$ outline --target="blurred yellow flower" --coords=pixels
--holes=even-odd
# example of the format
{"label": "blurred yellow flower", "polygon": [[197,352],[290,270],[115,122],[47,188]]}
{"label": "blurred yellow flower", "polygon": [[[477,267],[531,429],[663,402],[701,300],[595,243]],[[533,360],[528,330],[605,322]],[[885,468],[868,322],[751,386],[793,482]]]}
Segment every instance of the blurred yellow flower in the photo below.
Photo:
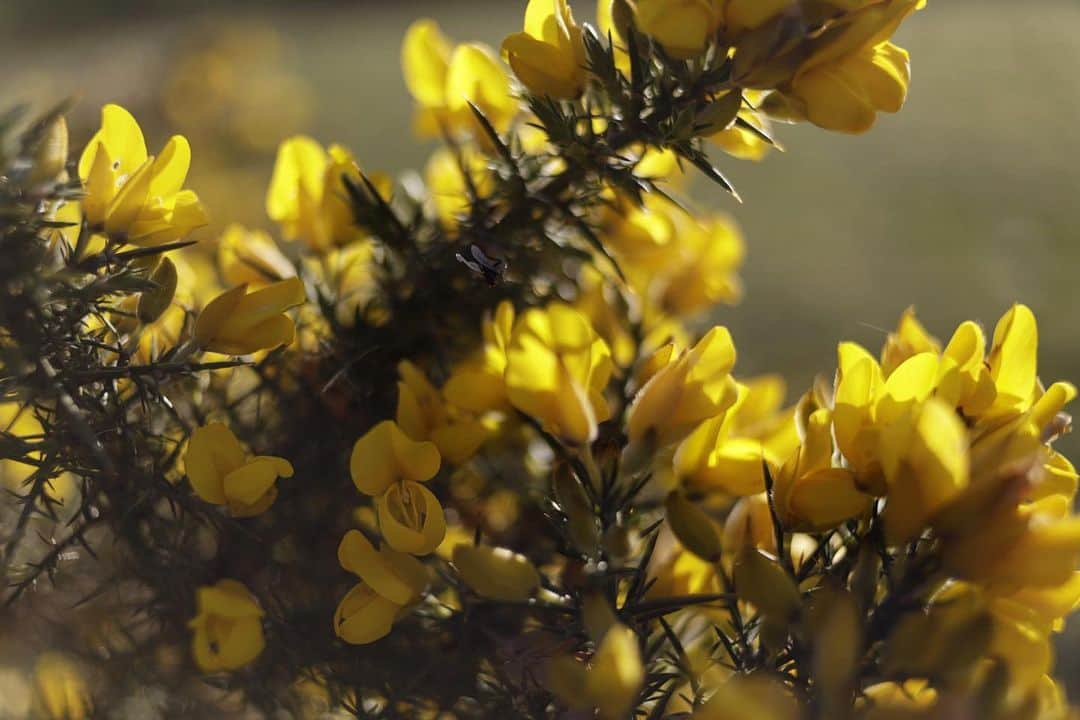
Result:
{"label": "blurred yellow flower", "polygon": [[461,464],[474,455],[487,437],[488,431],[478,419],[448,402],[440,391],[434,387],[421,370],[409,361],[403,360],[398,366],[399,375],[396,420],[401,429],[414,440],[430,440],[436,445],[441,456],[451,464]]}
{"label": "blurred yellow flower", "polygon": [[400,54],[406,84],[417,105],[414,128],[420,136],[438,136],[445,132],[478,134],[479,130],[470,103],[482,112],[497,131],[506,131],[519,110],[518,100],[511,94],[509,76],[491,49],[481,43],[471,43],[454,46],[443,36],[437,24],[431,19],[422,19],[413,23],[406,33]]}
{"label": "blurred yellow flower", "polygon": [[91,138],[80,158],[78,171],[86,193],[81,202],[83,213],[92,230],[103,231],[115,240],[141,245],[155,245],[177,241],[209,221],[205,210],[194,191],[182,189],[189,168],[191,155],[187,140],[179,135],[171,137],[159,157],[148,156],[142,130],[128,111],[118,105],[108,104],[103,107],[101,129]]}
{"label": "blurred yellow flower", "polygon": [[507,362],[507,352],[515,323],[515,312],[511,301],[501,301],[493,313],[486,316],[482,325],[483,346],[476,358],[468,360],[455,368],[443,389],[446,399],[451,403],[466,410],[478,413],[509,408],[504,378]]}
{"label": "blurred yellow flower", "polygon": [[607,630],[593,654],[591,665],[587,667],[568,655],[557,655],[547,664],[547,685],[563,702],[573,709],[597,708],[600,719],[611,720],[624,717],[629,710],[644,682],[645,676],[637,635],[625,625],[617,622]]}
{"label": "blurred yellow flower", "polygon": [[[326,149],[310,137],[299,135],[286,140],[279,146],[266,199],[266,208],[269,218],[280,225],[285,239],[299,239],[315,251],[326,251],[335,246],[345,245],[365,237],[365,233],[356,223],[343,177],[347,177],[362,187],[359,166],[347,148],[335,144]],[[379,173],[369,174],[369,179],[383,198],[388,200],[392,191],[391,178]]]}
{"label": "blurred yellow flower", "polygon": [[205,306],[195,322],[194,341],[203,349],[229,355],[245,355],[292,342],[295,332],[294,322],[285,312],[304,303],[306,299],[304,284],[300,279],[293,277],[276,282],[250,293],[245,285],[237,286],[219,295]]}
{"label": "blurred yellow flower", "polygon": [[271,238],[269,234],[262,230],[246,228],[234,222],[227,227],[218,240],[217,261],[222,278],[229,285],[247,285],[253,288],[258,288],[273,282],[295,276],[297,271]]}
{"label": "blurred yellow flower", "polygon": [[265,646],[262,624],[262,619],[265,614],[252,594],[241,582],[231,579],[224,579],[211,586],[200,587],[196,594],[196,616],[188,623],[193,632],[193,657],[198,668],[206,673],[235,670],[248,664],[257,658]]}
{"label": "blurred yellow flower", "polygon": [[186,473],[197,496],[209,503],[226,506],[230,514],[236,517],[248,517],[262,513],[273,503],[277,495],[276,481],[279,477],[288,478],[293,476],[293,467],[286,459],[272,456],[249,456],[231,430],[224,423],[214,422],[195,429],[191,435],[184,458]]}
{"label": "blurred yellow flower", "polygon": [[510,35],[503,41],[502,49],[519,80],[534,94],[566,99],[577,97],[582,92],[586,79],[586,61],[581,29],[575,22],[567,0],[530,0],[525,12],[524,31]]}
{"label": "blurred yellow flower", "polygon": [[85,720],[93,715],[93,707],[90,689],[83,672],[73,659],[62,653],[50,651],[39,656],[34,664],[35,705],[36,715],[49,720]]}
{"label": "blurred yellow flower", "polygon": [[717,31],[722,21],[722,0],[638,0],[634,5],[636,12],[636,23],[639,30],[655,39],[672,56],[679,59],[686,59],[703,53]]}

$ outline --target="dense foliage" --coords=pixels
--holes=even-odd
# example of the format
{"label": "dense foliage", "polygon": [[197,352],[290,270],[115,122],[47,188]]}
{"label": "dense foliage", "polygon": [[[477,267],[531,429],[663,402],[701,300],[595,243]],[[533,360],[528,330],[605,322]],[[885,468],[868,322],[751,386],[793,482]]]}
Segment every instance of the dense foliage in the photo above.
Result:
{"label": "dense foliage", "polygon": [[64,105],[35,119],[18,109],[0,120],[0,479],[11,492],[0,508],[6,622],[36,636],[33,678],[3,677],[13,717],[327,717],[691,717],[703,720],[826,718],[1069,718],[1052,672],[1051,638],[1080,600],[1080,520],[1072,514],[1078,474],[1051,445],[1068,427],[1073,385],[1039,380],[1036,318],[1022,303],[1007,309],[992,332],[965,321],[942,343],[907,310],[878,353],[842,341],[835,365],[788,405],[778,376],[740,377],[728,329],[708,326],[713,307],[739,301],[743,238],[731,218],[702,210],[685,193],[684,173],[699,173],[734,194],[715,157],[761,160],[774,145],[772,122],[808,122],[830,131],[862,133],[907,98],[909,56],[889,38],[924,2],[911,0],[600,0],[595,24],[577,20],[565,0],[530,0],[522,27],[500,49],[448,40],[432,20],[414,22],[404,40],[401,65],[416,106],[415,133],[442,140],[423,172],[396,179],[359,165],[348,149],[296,135],[281,142],[265,204],[281,238],[232,224],[208,252],[186,238],[209,220],[196,191],[184,187],[193,150],[179,134],[152,156],[136,118],[118,104],[103,107],[100,130],[70,158]]}

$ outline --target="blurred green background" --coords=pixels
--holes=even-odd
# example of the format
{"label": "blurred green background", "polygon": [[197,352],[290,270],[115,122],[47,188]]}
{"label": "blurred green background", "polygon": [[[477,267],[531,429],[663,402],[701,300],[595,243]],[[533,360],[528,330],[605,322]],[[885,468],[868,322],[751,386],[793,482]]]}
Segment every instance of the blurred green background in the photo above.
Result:
{"label": "blurred green background", "polygon": [[[818,372],[832,373],[836,341],[851,338],[876,349],[908,304],[944,340],[961,319],[978,319],[989,329],[1015,300],[1030,304],[1040,321],[1040,365],[1044,379],[1080,379],[1080,344],[1074,312],[1080,309],[1076,212],[1080,190],[1080,80],[1080,3],[1075,0],[932,0],[928,9],[907,22],[896,40],[913,54],[914,81],[907,107],[863,137],[845,137],[809,127],[780,127],[777,134],[787,148],[756,165],[716,156],[746,201],[740,206],[713,188],[699,187],[698,198],[733,213],[747,234],[746,301],[718,314],[736,335],[743,374],[777,370],[790,378],[794,394]],[[494,44],[520,24],[524,0],[415,2],[301,3],[30,2],[10,0],[0,5],[2,105],[24,100],[43,105],[69,95],[77,96],[73,144],[86,142],[103,101],[121,101],[141,119],[153,150],[174,130],[190,135],[194,153],[192,181],[217,221],[203,235],[210,239],[228,219],[266,225],[262,204],[276,139],[300,131],[351,147],[365,168],[399,171],[421,167],[431,147],[412,140],[410,104],[397,63],[400,38],[411,19],[430,14],[457,40],[479,39]],[[1067,650],[1060,677],[1072,680],[1073,698],[1080,698],[1080,653]],[[592,19],[593,2],[573,2],[579,19]],[[1080,434],[1060,444],[1074,458],[1080,457]],[[1080,648],[1080,623],[1074,623],[1066,645]]]}

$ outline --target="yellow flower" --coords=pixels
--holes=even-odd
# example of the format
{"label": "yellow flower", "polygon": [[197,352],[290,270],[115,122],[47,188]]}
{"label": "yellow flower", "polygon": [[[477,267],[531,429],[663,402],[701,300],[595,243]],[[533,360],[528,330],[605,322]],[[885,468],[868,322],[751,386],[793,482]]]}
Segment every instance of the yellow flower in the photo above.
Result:
{"label": "yellow flower", "polygon": [[403,42],[401,58],[406,84],[418,106],[414,127],[421,136],[438,136],[445,132],[479,134],[477,122],[469,104],[475,105],[486,117],[495,129],[501,132],[506,131],[519,109],[518,102],[511,94],[509,76],[494,54],[487,46],[477,43],[462,44],[455,47],[443,36],[435,22],[429,19],[420,19],[410,26]]}
{"label": "yellow flower", "polygon": [[809,57],[799,68],[791,82],[788,98],[809,121],[825,129],[851,133],[865,132],[873,126],[878,112],[896,113],[904,104],[910,79],[910,65],[908,52],[887,41],[902,20],[921,4],[915,0],[886,0],[856,11],[815,39],[815,46]]}
{"label": "yellow flower", "polygon": [[887,500],[883,515],[887,540],[894,545],[914,538],[927,526],[930,518],[964,490],[969,481],[968,436],[963,424],[951,407],[936,398],[931,398],[922,406],[893,420],[882,430],[880,450],[887,487]]}
{"label": "yellow flower", "polygon": [[637,636],[631,629],[621,624],[616,624],[608,629],[594,654],[585,684],[586,696],[593,699],[601,717],[609,720],[624,717],[633,704],[644,681],[645,673]]}
{"label": "yellow flower", "polygon": [[430,440],[436,445],[441,456],[452,464],[461,464],[474,455],[487,437],[487,431],[479,420],[448,403],[441,393],[434,387],[420,369],[405,359],[398,366],[399,375],[396,420],[401,429],[414,440]]}
{"label": "yellow flower", "polygon": [[196,594],[196,617],[189,622],[189,626],[194,632],[192,649],[195,662],[204,673],[235,670],[252,662],[262,651],[265,645],[261,618],[265,615],[256,599],[242,583],[232,579],[223,579],[214,585],[200,587]]}
{"label": "yellow flower", "polygon": [[679,238],[677,219],[683,215],[681,210],[655,193],[648,193],[640,206],[624,196],[614,195],[612,204],[602,210],[601,221],[605,240],[629,278],[631,286],[646,297],[653,276],[664,271],[676,258],[673,252]]}
{"label": "yellow flower", "polygon": [[543,309],[536,308],[526,311],[515,325],[508,349],[505,379],[509,399],[515,408],[537,420],[545,431],[571,446],[581,446],[595,439],[598,424],[610,415],[603,393],[614,369],[609,349],[581,314],[564,303],[554,303]]}
{"label": "yellow flower", "polygon": [[882,462],[879,452],[881,431],[928,399],[936,389],[941,363],[935,352],[923,352],[907,358],[886,378],[879,364],[866,350],[854,343],[841,343],[838,347],[838,366],[833,415],[837,445],[857,474],[861,486],[881,490]]}
{"label": "yellow flower", "polygon": [[205,211],[194,191],[182,189],[190,164],[190,148],[186,139],[179,135],[171,137],[159,157],[148,156],[142,130],[129,112],[118,105],[108,104],[103,107],[101,129],[93,136],[81,155],[78,170],[85,189],[81,203],[84,215],[93,230],[102,230],[115,239],[141,245],[156,245],[176,241],[209,221]]}
{"label": "yellow flower", "polygon": [[395,550],[423,556],[436,549],[445,536],[446,526],[443,508],[433,493],[422,484],[437,474],[441,461],[439,451],[433,443],[425,441],[420,442],[410,439],[394,421],[387,420],[376,425],[355,443],[350,460],[350,471],[355,485],[363,493],[374,497],[380,530],[388,544]]}
{"label": "yellow flower", "polygon": [[655,39],[672,56],[679,59],[686,59],[703,53],[716,32],[722,20],[721,0],[636,0],[636,23],[639,30]]}
{"label": "yellow flower", "polygon": [[415,441],[409,438],[394,421],[386,420],[377,424],[355,443],[350,460],[350,470],[353,481],[359,491],[370,496],[380,496],[394,483],[399,481],[416,482],[426,482],[437,473],[441,462],[439,453],[433,442]]}
{"label": "yellow flower", "polygon": [[736,351],[729,332],[726,328],[718,326],[713,328],[692,348],[681,353],[655,374],[636,395],[628,411],[627,431],[630,442],[627,452],[637,444],[643,443],[652,448],[664,447],[685,438],[695,426],[707,419],[720,415],[736,401],[737,387],[730,374],[736,359]]}
{"label": "yellow flower", "polygon": [[781,566],[777,558],[754,548],[747,547],[735,557],[732,570],[732,575],[735,591],[741,599],[754,605],[760,613],[773,623],[788,624],[798,616],[802,608],[802,601],[799,589],[794,580]]}
{"label": "yellow flower", "polygon": [[454,369],[443,390],[446,398],[450,403],[468,411],[479,413],[508,408],[508,402],[504,378],[507,362],[507,351],[515,322],[515,313],[512,302],[503,300],[497,307],[494,313],[485,317],[482,328],[484,343],[478,358],[466,362]]}
{"label": "yellow flower", "polygon": [[857,487],[855,473],[844,467],[833,467],[832,414],[828,409],[822,408],[813,412],[807,419],[803,444],[781,468],[775,479],[774,495],[777,512],[782,523],[788,529],[824,530],[835,526],[848,519],[866,512],[870,509],[872,498]]}
{"label": "yellow flower", "polygon": [[1061,586],[1071,580],[1080,560],[1080,518],[1070,513],[1071,501],[1061,496],[1053,496],[1029,503],[1004,507],[968,528],[943,528],[945,566],[957,576],[1011,592],[1022,588],[1049,588]]}
{"label": "yellow flower", "polygon": [[273,282],[295,276],[297,271],[265,231],[246,228],[234,222],[226,228],[219,240],[217,255],[218,267],[225,282],[231,285],[239,285],[246,284],[250,287],[258,288]]}
{"label": "yellow flower", "polygon": [[524,31],[510,35],[503,42],[502,49],[519,80],[535,95],[546,95],[554,98],[571,99],[580,95],[586,81],[585,54],[581,28],[576,24],[569,6],[566,0],[530,0],[525,13]]}
{"label": "yellow flower", "polygon": [[743,262],[745,251],[744,239],[737,226],[730,219],[723,216],[715,216],[699,222],[689,223],[680,228],[678,244],[671,251],[673,256],[667,269],[658,275],[651,290],[660,308],[674,316],[688,315],[714,307],[717,303],[734,304],[742,298],[742,285],[737,272]]}
{"label": "yellow flower", "polygon": [[380,309],[374,308],[365,314],[377,288],[373,271],[375,252],[372,242],[367,239],[361,239],[343,247],[339,247],[317,257],[308,256],[303,258],[306,273],[320,288],[325,296],[333,300],[337,322],[345,327],[353,327],[358,313],[370,322],[377,323],[381,320]]}
{"label": "yellow flower", "polygon": [[473,193],[478,200],[490,195],[495,185],[484,156],[473,146],[465,145],[456,153],[447,147],[441,147],[432,154],[425,167],[425,179],[431,204],[437,218],[450,230],[456,229],[461,217],[470,209]]}
{"label": "yellow flower", "polygon": [[568,655],[553,657],[547,668],[548,687],[568,706],[575,709],[596,708],[602,720],[613,720],[627,716],[644,681],[645,673],[637,637],[631,629],[617,622],[607,630],[592,657],[591,666],[587,667]]}
{"label": "yellow flower", "polygon": [[895,332],[889,334],[881,352],[881,367],[883,374],[887,377],[904,361],[911,357],[920,353],[930,352],[937,354],[941,353],[940,343],[930,335],[918,320],[913,307],[909,307],[902,314]]}
{"label": "yellow flower", "polygon": [[736,495],[752,495],[763,491],[765,487],[763,465],[767,464],[774,474],[778,472],[784,460],[794,453],[799,444],[792,410],[780,411],[784,393],[783,380],[774,376],[763,376],[738,385],[738,398],[728,411],[702,423],[684,440],[674,455],[674,477],[694,490],[706,492],[721,491]]}
{"label": "yellow flower", "polygon": [[240,442],[227,426],[217,421],[195,429],[190,437],[184,459],[187,475],[197,496],[209,503],[226,506],[230,514],[236,517],[248,517],[262,513],[273,503],[277,495],[275,483],[278,477],[291,478],[294,472],[290,463],[282,458],[271,456],[248,456]]}
{"label": "yellow flower", "polygon": [[454,548],[452,557],[459,574],[466,584],[480,596],[491,599],[509,601],[526,601],[540,585],[540,576],[534,565],[524,556],[503,548],[466,544],[460,544]]}
{"label": "yellow flower", "polygon": [[[314,251],[325,251],[335,246],[345,245],[365,237],[365,233],[356,223],[343,178],[347,176],[363,188],[359,167],[349,151],[340,145],[332,145],[326,150],[310,137],[299,135],[286,140],[279,146],[266,199],[267,215],[280,225],[285,239],[300,239]],[[389,198],[392,188],[390,178],[381,174],[373,174],[368,177],[383,198]]]}
{"label": "yellow flower", "polygon": [[295,332],[293,320],[283,313],[305,302],[306,296],[303,282],[295,277],[273,283],[249,294],[244,284],[226,291],[207,304],[195,321],[194,340],[203,349],[230,355],[245,355],[292,342]]}
{"label": "yellow flower", "polygon": [[907,51],[887,41],[879,46],[867,48],[829,63],[801,71],[792,82],[792,94],[803,106],[807,119],[825,129],[850,133],[866,133],[875,123],[878,112],[897,113],[905,102],[910,78],[910,60]]}
{"label": "yellow flower", "polygon": [[61,652],[46,652],[39,656],[34,665],[34,683],[36,687],[35,706],[37,712],[34,716],[55,720],[83,720],[92,716],[93,709],[90,690],[83,673],[71,658]]}
{"label": "yellow flower", "polygon": [[388,634],[394,622],[421,597],[428,584],[427,571],[422,564],[410,555],[382,547],[376,550],[363,534],[356,530],[350,530],[343,538],[338,549],[339,562],[343,568],[358,576],[361,581],[340,602],[335,612],[334,627],[336,635],[351,644],[365,644],[374,642]]}

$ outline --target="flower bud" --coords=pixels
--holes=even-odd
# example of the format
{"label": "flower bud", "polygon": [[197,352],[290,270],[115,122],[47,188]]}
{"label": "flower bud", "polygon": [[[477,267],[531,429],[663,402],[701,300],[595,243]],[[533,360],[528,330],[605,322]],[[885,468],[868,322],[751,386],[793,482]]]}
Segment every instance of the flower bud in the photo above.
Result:
{"label": "flower bud", "polygon": [[453,561],[463,581],[480,596],[490,599],[508,601],[526,601],[540,585],[540,576],[534,565],[524,556],[503,548],[467,545],[456,546],[453,553]]}
{"label": "flower bud", "polygon": [[175,265],[168,257],[163,257],[155,270],[151,273],[149,280],[157,285],[155,288],[142,292],[139,297],[137,308],[137,315],[140,322],[147,324],[155,321],[162,315],[172,302],[177,287],[178,277]]}
{"label": "flower bud", "polygon": [[790,620],[801,611],[801,599],[799,591],[794,581],[774,559],[759,550],[747,548],[736,557],[733,569],[733,576],[736,592],[740,598],[754,605],[764,615],[782,622]]}
{"label": "flower bud", "polygon": [[29,177],[30,184],[34,185],[55,179],[63,172],[68,158],[68,130],[65,117],[59,114],[52,120],[41,134],[33,151],[32,164]]}
{"label": "flower bud", "polygon": [[669,494],[665,504],[667,521],[678,540],[688,551],[701,558],[710,562],[719,561],[721,554],[720,532],[716,524],[708,515],[679,492]]}

